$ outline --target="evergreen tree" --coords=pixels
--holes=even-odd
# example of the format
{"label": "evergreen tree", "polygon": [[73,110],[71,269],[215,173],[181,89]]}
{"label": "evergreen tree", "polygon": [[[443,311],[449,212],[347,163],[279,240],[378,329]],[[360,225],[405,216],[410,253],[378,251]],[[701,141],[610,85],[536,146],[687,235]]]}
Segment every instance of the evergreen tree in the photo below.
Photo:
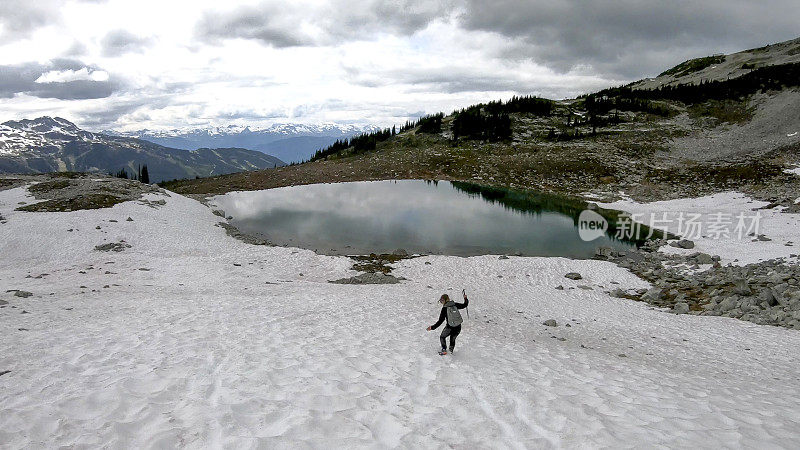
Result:
{"label": "evergreen tree", "polygon": [[144,165],[141,170],[140,180],[142,183],[149,184],[150,182],[149,174],[148,170],[147,165]]}

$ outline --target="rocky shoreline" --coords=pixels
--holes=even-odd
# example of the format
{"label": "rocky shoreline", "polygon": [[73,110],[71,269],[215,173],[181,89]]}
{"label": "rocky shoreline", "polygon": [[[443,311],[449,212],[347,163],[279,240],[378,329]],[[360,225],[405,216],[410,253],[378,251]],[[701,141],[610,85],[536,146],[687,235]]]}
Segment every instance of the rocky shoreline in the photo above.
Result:
{"label": "rocky shoreline", "polygon": [[642,301],[661,308],[670,308],[673,313],[730,317],[765,325],[773,325],[800,330],[800,265],[780,258],[742,266],[722,265],[719,257],[697,252],[687,255],[667,254],[657,250],[668,242],[661,240],[650,242],[639,250],[627,252],[618,252],[605,248],[598,249],[597,259],[607,260],[629,270],[641,278],[653,284],[652,289],[629,292],[618,288],[610,292],[611,296]]}

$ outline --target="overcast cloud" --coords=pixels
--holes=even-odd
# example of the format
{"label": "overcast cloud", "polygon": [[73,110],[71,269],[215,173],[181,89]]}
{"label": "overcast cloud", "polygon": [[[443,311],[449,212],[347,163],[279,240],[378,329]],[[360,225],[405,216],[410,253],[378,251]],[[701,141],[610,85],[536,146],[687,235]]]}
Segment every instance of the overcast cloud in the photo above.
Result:
{"label": "overcast cloud", "polygon": [[126,129],[186,127],[231,124],[265,125],[276,122],[340,122],[391,125],[423,112],[449,111],[477,102],[525,94],[564,98],[654,75],[686,59],[721,52],[727,53],[795,38],[800,34],[800,11],[794,0],[743,1],[739,0],[674,1],[480,0],[399,1],[307,0],[290,1],[140,0],[3,0],[0,4],[0,121],[44,114],[61,115],[87,127]]}

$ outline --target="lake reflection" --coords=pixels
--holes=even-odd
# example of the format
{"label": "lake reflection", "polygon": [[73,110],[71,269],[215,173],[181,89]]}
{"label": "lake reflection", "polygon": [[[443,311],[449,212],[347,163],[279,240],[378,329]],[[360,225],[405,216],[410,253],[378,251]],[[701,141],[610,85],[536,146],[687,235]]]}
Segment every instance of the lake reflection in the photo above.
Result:
{"label": "lake reflection", "polygon": [[576,258],[587,258],[592,256],[596,247],[604,245],[628,250],[634,245],[604,236],[591,242],[583,242],[578,235],[575,218],[584,204],[552,196],[543,196],[496,189],[488,189],[467,183],[434,182],[419,180],[399,180],[308,185],[249,192],[237,192],[215,197],[211,202],[233,217],[232,223],[243,232],[263,236],[275,244],[296,246],[327,254],[354,254],[383,253],[402,248],[411,253],[429,253],[467,256],[485,254],[520,254],[528,256],[560,256]]}

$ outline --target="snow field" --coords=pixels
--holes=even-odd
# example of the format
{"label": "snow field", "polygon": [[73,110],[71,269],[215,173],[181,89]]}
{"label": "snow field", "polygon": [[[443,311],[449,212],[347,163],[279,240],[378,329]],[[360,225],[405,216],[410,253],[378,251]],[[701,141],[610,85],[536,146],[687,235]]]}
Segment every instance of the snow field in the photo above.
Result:
{"label": "snow field", "polygon": [[[723,264],[732,263],[741,265],[800,254],[800,214],[781,213],[782,208],[761,209],[756,212],[752,209],[765,207],[769,202],[754,200],[739,192],[726,192],[702,197],[653,202],[644,204],[626,200],[609,203],[599,203],[602,207],[620,210],[635,214],[642,214],[642,222],[648,224],[652,213],[658,221],[664,212],[671,221],[667,225],[656,227],[680,235],[677,218],[680,213],[701,215],[699,222],[703,224],[701,238],[691,238],[695,243],[695,247],[689,250],[663,246],[661,251],[688,254],[700,251],[712,255],[719,255]],[[749,218],[756,214],[760,214],[759,224],[757,234],[766,235],[771,241],[753,241],[754,237],[745,236],[741,239],[734,231],[737,224],[737,215],[742,214]],[[716,236],[708,232],[710,224],[714,222],[716,214],[723,214],[730,218],[732,222],[727,228],[730,232],[730,236]],[[753,222],[748,219],[745,223],[749,226]]]}
{"label": "snow field", "polygon": [[[306,250],[249,246],[226,236],[208,207],[172,193],[160,209],[129,201],[109,209],[66,213],[25,213],[13,211],[19,201],[31,201],[20,188],[0,192],[0,213],[9,221],[0,227],[0,298],[9,302],[0,312],[0,370],[12,371],[0,377],[0,447],[215,448],[359,448],[424,447],[575,448],[621,446],[790,448],[800,446],[800,333],[717,317],[675,316],[629,300],[612,298],[603,291],[647,287],[646,283],[610,263],[559,258],[425,257],[401,261],[393,273],[410,279],[398,285],[334,285],[326,281],[353,275],[348,258],[320,256]],[[438,357],[438,331],[424,331],[438,316],[437,297],[445,292],[457,299],[466,287],[472,304],[454,355]],[[133,247],[119,253],[95,251],[93,246],[123,239]],[[30,298],[13,297],[8,288],[34,292]],[[577,270],[585,279],[572,282],[562,276]],[[540,324],[552,317],[560,323],[555,329]]]}

